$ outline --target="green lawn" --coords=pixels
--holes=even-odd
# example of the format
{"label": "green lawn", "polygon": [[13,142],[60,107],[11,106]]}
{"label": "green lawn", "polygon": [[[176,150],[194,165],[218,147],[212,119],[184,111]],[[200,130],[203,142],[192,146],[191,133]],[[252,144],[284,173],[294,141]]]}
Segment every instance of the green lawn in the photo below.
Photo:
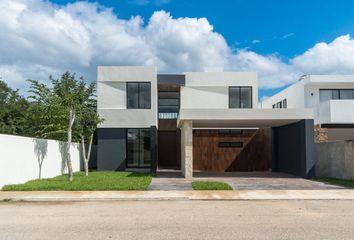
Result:
{"label": "green lawn", "polygon": [[63,175],[52,178],[37,180],[32,180],[27,182],[23,184],[7,185],[3,186],[2,190],[7,191],[56,191],[63,190],[67,191],[90,190],[146,190],[150,183],[153,177],[149,174],[138,173],[132,172],[121,172],[97,171],[95,172],[90,172],[88,177],[85,176],[83,172],[74,173],[74,180],[70,183],[67,178],[67,175]]}
{"label": "green lawn", "polygon": [[338,185],[351,188],[354,188],[354,179],[348,180],[334,178],[326,177],[317,177],[319,178],[315,178],[315,180],[331,184]]}
{"label": "green lawn", "polygon": [[215,181],[193,181],[192,184],[193,189],[196,190],[233,190],[231,186],[228,184],[223,182]]}

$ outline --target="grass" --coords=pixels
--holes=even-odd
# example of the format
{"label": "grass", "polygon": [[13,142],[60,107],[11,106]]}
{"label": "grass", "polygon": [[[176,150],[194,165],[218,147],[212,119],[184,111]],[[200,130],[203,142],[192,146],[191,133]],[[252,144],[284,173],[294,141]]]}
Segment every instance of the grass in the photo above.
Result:
{"label": "grass", "polygon": [[331,184],[347,187],[352,188],[354,188],[354,179],[348,179],[350,180],[342,179],[327,177],[317,177],[319,178],[315,178],[315,180]]}
{"label": "grass", "polygon": [[53,178],[44,179],[38,180],[32,180],[27,182],[23,184],[7,185],[3,186],[2,190],[7,191],[68,191],[91,190],[146,190],[151,182],[152,176],[149,174],[130,172],[118,172],[101,171],[97,172],[90,172],[87,178],[83,172],[78,172],[74,173],[74,178],[73,182],[69,182],[66,175],[57,176]]}
{"label": "grass", "polygon": [[193,189],[196,190],[233,190],[231,186],[228,184],[224,182],[216,181],[193,181],[192,184]]}

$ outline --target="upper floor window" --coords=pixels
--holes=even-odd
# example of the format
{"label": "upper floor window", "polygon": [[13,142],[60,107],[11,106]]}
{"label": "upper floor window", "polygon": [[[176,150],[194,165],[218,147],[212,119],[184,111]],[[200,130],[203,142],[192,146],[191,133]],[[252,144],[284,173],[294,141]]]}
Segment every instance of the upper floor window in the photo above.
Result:
{"label": "upper floor window", "polygon": [[252,108],[252,87],[229,87],[229,108]]}
{"label": "upper floor window", "polygon": [[159,91],[158,96],[158,113],[159,119],[177,119],[179,110],[180,100],[180,93],[177,91]]}
{"label": "upper floor window", "polygon": [[287,99],[284,99],[280,101],[275,104],[273,104],[273,108],[287,108]]}
{"label": "upper floor window", "polygon": [[151,84],[148,82],[128,82],[127,85],[127,108],[130,109],[150,109],[151,107]]}
{"label": "upper floor window", "polygon": [[321,89],[319,90],[320,96],[320,102],[329,101],[327,100],[344,99],[354,99],[354,89]]}

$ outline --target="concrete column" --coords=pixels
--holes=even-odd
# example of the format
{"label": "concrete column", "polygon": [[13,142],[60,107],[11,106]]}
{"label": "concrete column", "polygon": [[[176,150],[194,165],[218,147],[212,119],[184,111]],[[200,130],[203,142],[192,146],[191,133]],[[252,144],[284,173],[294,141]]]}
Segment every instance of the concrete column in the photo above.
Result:
{"label": "concrete column", "polygon": [[187,121],[183,121],[181,128],[181,167],[182,173],[185,178],[192,178],[193,176],[193,136],[192,121],[190,120],[185,120]]}

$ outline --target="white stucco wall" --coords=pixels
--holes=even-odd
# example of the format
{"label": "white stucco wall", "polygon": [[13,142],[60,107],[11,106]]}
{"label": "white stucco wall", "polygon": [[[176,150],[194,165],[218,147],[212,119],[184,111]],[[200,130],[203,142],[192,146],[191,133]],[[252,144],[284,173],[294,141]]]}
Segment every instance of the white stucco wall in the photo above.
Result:
{"label": "white stucco wall", "polygon": [[[23,183],[30,180],[37,179],[39,175],[39,168],[38,159],[43,159],[41,178],[48,178],[63,174],[66,170],[65,150],[66,144],[60,141],[39,139],[17,136],[0,134],[0,188],[6,184],[12,184]],[[73,166],[73,171],[79,171],[81,162],[80,156],[80,148],[79,144],[72,144],[71,151],[71,158]]]}
{"label": "white stucco wall", "polygon": [[[98,112],[101,117],[105,119],[103,123],[99,125],[99,128],[131,128],[135,127],[140,128],[148,128],[153,125],[157,126],[157,77],[156,68],[152,67],[109,67],[103,66],[98,68]],[[129,82],[151,82],[151,109],[127,109],[127,104],[126,83]]]}
{"label": "white stucco wall", "polygon": [[283,100],[283,99],[287,99],[287,108],[303,108],[305,107],[304,88],[304,83],[301,81],[299,81],[288,87],[282,91],[266,99],[261,102],[261,107],[264,108],[272,108],[274,103],[275,104]]}
{"label": "white stucco wall", "polygon": [[190,109],[216,108],[221,109],[225,109],[229,108],[229,86],[252,86],[252,108],[258,108],[258,89],[257,74],[252,72],[188,72],[184,74],[186,75],[185,86],[181,87],[181,108]]}
{"label": "white stucco wall", "polygon": [[322,89],[354,89],[354,75],[307,75],[292,85],[276,94],[264,100],[261,104],[262,108],[272,108],[272,105],[284,99],[287,99],[287,108],[312,108],[316,106],[320,103],[319,90]]}

